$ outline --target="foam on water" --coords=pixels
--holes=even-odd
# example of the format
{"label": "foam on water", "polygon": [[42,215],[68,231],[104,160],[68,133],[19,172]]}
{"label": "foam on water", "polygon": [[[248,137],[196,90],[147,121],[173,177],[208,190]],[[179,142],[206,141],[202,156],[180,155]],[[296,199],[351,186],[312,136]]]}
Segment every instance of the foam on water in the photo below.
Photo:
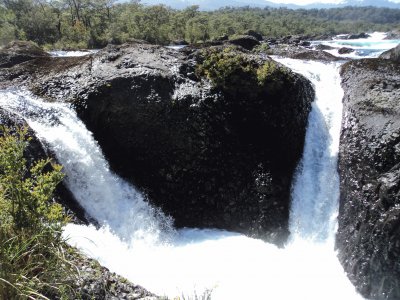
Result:
{"label": "foam on water", "polygon": [[69,51],[59,50],[49,51],[49,54],[51,54],[51,56],[58,57],[77,57],[84,56],[96,53],[100,50],[95,49],[97,50],[89,50],[73,51]]}
{"label": "foam on water", "polygon": [[81,204],[93,218],[97,219],[102,226],[99,230],[91,226],[67,225],[64,234],[71,243],[110,269],[157,294],[173,297],[184,295],[189,299],[210,293],[213,299],[302,299],[306,300],[335,299],[361,299],[347,278],[334,252],[333,241],[336,223],[338,192],[338,178],[336,166],[341,116],[341,103],[342,91],[339,84],[338,65],[286,59],[278,60],[308,77],[316,87],[316,98],[310,114],[303,159],[300,163],[293,188],[290,222],[291,240],[283,250],[273,245],[235,233],[218,230],[185,229],[175,230],[170,227],[170,220],[159,211],[149,206],[135,189],[110,171],[102,152],[90,133],[72,110],[64,104],[45,103],[22,91],[0,91],[0,105],[24,117],[42,140],[50,147],[64,167],[67,185]]}
{"label": "foam on water", "polygon": [[[385,40],[386,36],[386,33],[380,32],[375,32],[373,33],[369,33],[370,37],[363,39],[344,39],[339,36],[335,39],[328,41],[316,41],[312,43],[313,45],[322,44],[336,48],[337,49],[323,50],[336,56],[346,58],[350,58],[354,59],[368,57],[378,57],[381,53],[385,51],[393,48],[400,44],[400,40]],[[346,47],[354,49],[355,51],[351,53],[345,54],[338,54],[338,48]]]}

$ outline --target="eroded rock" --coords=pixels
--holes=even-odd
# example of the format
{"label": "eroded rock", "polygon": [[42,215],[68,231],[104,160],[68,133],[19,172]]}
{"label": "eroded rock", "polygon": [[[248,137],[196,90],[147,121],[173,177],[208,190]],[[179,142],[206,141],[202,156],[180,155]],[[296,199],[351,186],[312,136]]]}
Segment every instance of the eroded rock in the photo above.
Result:
{"label": "eroded rock", "polygon": [[341,194],[340,201],[339,224],[336,243],[339,251],[339,258],[350,279],[361,293],[369,299],[400,299],[400,130],[400,64],[393,61],[380,59],[363,59],[345,64],[341,71],[344,93],[344,107],[339,160],[340,186]]}

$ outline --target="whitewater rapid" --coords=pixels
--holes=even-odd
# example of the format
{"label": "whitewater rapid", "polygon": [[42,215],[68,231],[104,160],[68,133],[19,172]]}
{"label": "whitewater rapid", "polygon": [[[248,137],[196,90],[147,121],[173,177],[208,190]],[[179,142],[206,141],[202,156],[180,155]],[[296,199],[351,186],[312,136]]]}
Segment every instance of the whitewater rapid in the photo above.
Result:
{"label": "whitewater rapid", "polygon": [[[383,52],[392,48],[396,47],[400,43],[400,39],[394,40],[385,40],[387,34],[382,32],[373,32],[375,33],[370,33],[368,38],[354,39],[343,39],[340,35],[335,38],[331,40],[325,41],[316,41],[312,42],[313,47],[314,46],[321,44],[334,48],[329,50],[324,50],[324,51],[336,56],[344,58],[358,59],[368,57],[377,57]],[[338,54],[338,50],[343,47],[352,48],[354,52],[342,54]]]}
{"label": "whitewater rapid", "polygon": [[304,153],[294,181],[290,219],[291,239],[284,249],[279,249],[274,245],[236,233],[217,230],[184,229],[176,230],[172,228],[170,219],[157,209],[150,206],[136,189],[111,172],[99,146],[72,109],[63,104],[46,103],[23,91],[1,91],[0,105],[24,117],[39,137],[55,154],[64,169],[67,185],[88,214],[99,222],[101,228],[71,224],[66,227],[64,233],[70,244],[75,245],[88,255],[98,260],[102,265],[159,295],[165,295],[171,298],[182,296],[189,299],[211,295],[212,299],[319,299],[361,299],[347,278],[334,252],[334,238],[339,194],[338,177],[336,169],[341,117],[341,105],[342,93],[338,71],[339,64],[327,64],[286,59],[277,60],[309,78],[315,86],[316,96],[309,119]]}

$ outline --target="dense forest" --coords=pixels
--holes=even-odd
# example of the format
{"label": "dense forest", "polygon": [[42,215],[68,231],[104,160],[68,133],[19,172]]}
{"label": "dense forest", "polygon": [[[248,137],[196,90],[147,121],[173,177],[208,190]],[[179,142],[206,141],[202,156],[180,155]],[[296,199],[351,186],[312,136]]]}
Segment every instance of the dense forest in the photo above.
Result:
{"label": "dense forest", "polygon": [[396,9],[369,7],[350,7],[329,9],[293,10],[282,8],[224,8],[210,12],[200,11],[196,5],[182,10],[175,10],[164,5],[146,6],[135,0],[121,3],[113,0],[0,0],[0,46],[14,39],[33,41],[46,48],[68,49],[73,48],[98,48],[110,43],[121,43],[134,39],[141,39],[152,43],[167,44],[181,39],[191,43],[216,39],[224,35],[233,36],[251,29],[269,37],[277,37],[296,34],[317,36],[324,34],[355,33],[366,31],[386,31],[400,28],[400,10]]}

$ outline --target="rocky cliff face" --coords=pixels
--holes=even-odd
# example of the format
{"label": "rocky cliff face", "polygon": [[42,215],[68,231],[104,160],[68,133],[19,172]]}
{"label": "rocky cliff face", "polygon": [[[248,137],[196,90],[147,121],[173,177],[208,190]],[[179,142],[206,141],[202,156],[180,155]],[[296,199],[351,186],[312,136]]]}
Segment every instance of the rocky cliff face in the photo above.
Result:
{"label": "rocky cliff face", "polygon": [[373,299],[400,299],[400,131],[400,66],[398,62],[380,59],[366,59],[347,63],[342,68],[342,85],[345,92],[339,163],[341,198],[340,197],[339,229],[337,235],[337,245],[340,260],[351,280],[365,297]]}
{"label": "rocky cliff face", "polygon": [[[224,60],[219,61],[223,78],[223,85],[210,81],[209,72],[199,72],[198,66],[207,59],[199,49],[189,49],[180,52],[152,45],[133,44],[118,46],[110,46],[93,56],[71,59],[59,58],[37,59],[0,73],[0,77],[13,84],[28,85],[36,93],[48,99],[73,103],[78,113],[100,144],[113,169],[145,192],[150,201],[174,217],[177,227],[214,227],[233,230],[260,237],[279,244],[285,241],[288,234],[288,221],[291,179],[297,163],[302,153],[307,119],[313,97],[313,89],[307,80],[269,59],[262,59],[245,51],[231,49],[233,57],[229,62],[238,63],[236,70],[229,67]],[[11,75],[17,72],[30,75],[15,77]],[[225,51],[223,47],[214,52]],[[247,65],[242,68],[243,60]]]}

